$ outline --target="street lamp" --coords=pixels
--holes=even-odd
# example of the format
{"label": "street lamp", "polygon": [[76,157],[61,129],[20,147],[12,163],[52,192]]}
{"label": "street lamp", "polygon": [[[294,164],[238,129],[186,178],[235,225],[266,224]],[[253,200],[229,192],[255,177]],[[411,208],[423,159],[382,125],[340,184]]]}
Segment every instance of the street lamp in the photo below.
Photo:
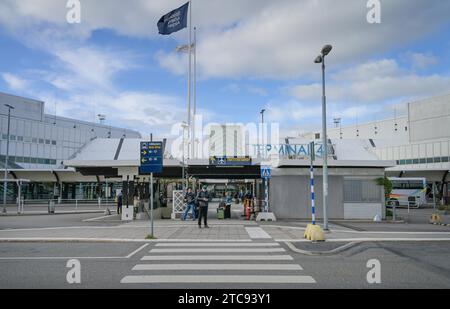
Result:
{"label": "street lamp", "polygon": [[10,133],[10,127],[11,109],[15,109],[14,107],[8,104],[3,104],[8,108],[8,112],[7,133],[7,146],[5,160],[4,180],[3,195],[3,213],[7,213],[6,207],[7,187],[8,164],[9,157],[9,153]]}
{"label": "street lamp", "polygon": [[261,125],[262,123],[261,129],[261,133],[263,149],[262,158],[264,155],[265,146],[264,141],[264,114],[266,110],[264,109],[263,108],[260,112],[261,116]]}
{"label": "street lamp", "polygon": [[324,230],[328,230],[327,203],[328,205],[328,155],[327,126],[326,105],[325,82],[325,57],[330,53],[332,49],[332,45],[325,45],[322,49],[321,54],[313,61],[318,64],[322,64],[322,137],[323,149],[322,153],[323,163],[323,206]]}

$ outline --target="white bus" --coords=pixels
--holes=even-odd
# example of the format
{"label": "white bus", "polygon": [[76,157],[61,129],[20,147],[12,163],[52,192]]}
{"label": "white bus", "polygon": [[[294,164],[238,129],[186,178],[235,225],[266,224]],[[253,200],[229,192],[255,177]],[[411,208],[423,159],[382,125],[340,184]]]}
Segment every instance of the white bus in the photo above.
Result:
{"label": "white bus", "polygon": [[398,178],[392,177],[388,179],[392,182],[392,191],[390,195],[390,200],[398,202],[398,206],[405,206],[416,207],[418,208],[426,204],[426,199],[427,185],[426,178]]}

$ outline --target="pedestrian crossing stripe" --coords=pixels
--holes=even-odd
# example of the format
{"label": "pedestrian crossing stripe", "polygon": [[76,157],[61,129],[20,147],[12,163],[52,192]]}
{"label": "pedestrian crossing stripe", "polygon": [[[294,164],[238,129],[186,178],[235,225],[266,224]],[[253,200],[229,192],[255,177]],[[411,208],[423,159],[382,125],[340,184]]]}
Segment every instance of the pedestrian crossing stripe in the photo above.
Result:
{"label": "pedestrian crossing stripe", "polygon": [[256,275],[252,276],[246,275],[203,275],[185,276],[177,275],[173,276],[149,275],[141,275],[137,276],[127,276],[122,279],[120,283],[136,283],[134,284],[143,283],[243,283],[262,284],[266,283],[279,284],[311,284],[317,282],[310,276],[286,276],[274,275],[270,276],[266,275]]}
{"label": "pedestrian crossing stripe", "polygon": [[[244,243],[240,242],[186,243],[176,243],[156,243],[154,248],[150,250],[148,255],[143,256],[138,264],[131,269],[133,273],[122,278],[120,282],[124,284],[183,284],[187,283],[198,284],[218,283],[227,284],[310,284],[317,283],[312,276],[302,274],[303,268],[297,263],[293,262],[293,257],[287,254],[285,249],[276,242],[258,242]],[[167,263],[170,261],[180,261],[173,263]]]}

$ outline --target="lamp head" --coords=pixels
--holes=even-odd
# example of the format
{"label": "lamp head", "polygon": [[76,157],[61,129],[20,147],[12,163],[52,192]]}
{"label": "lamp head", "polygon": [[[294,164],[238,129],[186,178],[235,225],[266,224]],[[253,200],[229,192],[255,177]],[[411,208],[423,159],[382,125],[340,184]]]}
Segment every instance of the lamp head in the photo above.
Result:
{"label": "lamp head", "polygon": [[322,54],[323,56],[327,56],[331,51],[333,47],[331,46],[333,45],[325,45],[322,50]]}
{"label": "lamp head", "polygon": [[317,58],[313,61],[318,64],[319,64],[323,62],[323,60],[322,55],[321,55],[317,56]]}

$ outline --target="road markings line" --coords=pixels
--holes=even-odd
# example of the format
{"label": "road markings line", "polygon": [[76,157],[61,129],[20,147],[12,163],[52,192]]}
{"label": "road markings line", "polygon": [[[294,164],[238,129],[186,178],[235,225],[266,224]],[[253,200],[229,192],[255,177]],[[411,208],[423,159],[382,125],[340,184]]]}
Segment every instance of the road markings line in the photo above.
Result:
{"label": "road markings line", "polygon": [[275,247],[280,246],[279,243],[159,243],[155,245],[157,246],[155,247]]}
{"label": "road markings line", "polygon": [[132,270],[138,271],[149,270],[156,270],[154,271],[163,270],[202,270],[200,271],[209,270],[304,270],[301,266],[297,264],[207,264],[201,263],[203,264],[140,264],[135,266]]}
{"label": "road markings line", "polygon": [[146,247],[150,244],[147,243],[143,245],[139,247],[139,248],[132,252],[128,255],[127,254],[126,258],[130,258]]}
{"label": "road markings line", "polygon": [[245,227],[245,229],[248,234],[250,238],[255,239],[271,239],[272,237],[260,227]]}
{"label": "road markings line", "polygon": [[285,252],[285,248],[173,248],[168,249],[152,249],[148,252],[153,253],[260,253],[281,252]]}
{"label": "road markings line", "polygon": [[122,279],[120,283],[133,283],[137,284],[142,283],[251,283],[258,284],[263,283],[284,284],[311,284],[317,282],[310,276],[266,276],[262,275],[254,276],[244,276],[240,275],[232,276],[219,276],[217,275],[209,276],[150,276],[127,276]]}
{"label": "road markings line", "polygon": [[184,260],[188,261],[217,260],[241,260],[245,261],[254,260],[265,260],[272,261],[279,260],[277,261],[284,260],[294,260],[290,255],[230,255],[171,255],[164,256],[160,255],[153,255],[151,256],[145,256],[140,260],[147,261],[155,261]]}
{"label": "road markings line", "polygon": [[87,219],[81,221],[83,222],[87,222],[98,221],[98,220],[114,216],[117,216],[117,214],[111,214],[113,215],[109,215],[98,217]]}

